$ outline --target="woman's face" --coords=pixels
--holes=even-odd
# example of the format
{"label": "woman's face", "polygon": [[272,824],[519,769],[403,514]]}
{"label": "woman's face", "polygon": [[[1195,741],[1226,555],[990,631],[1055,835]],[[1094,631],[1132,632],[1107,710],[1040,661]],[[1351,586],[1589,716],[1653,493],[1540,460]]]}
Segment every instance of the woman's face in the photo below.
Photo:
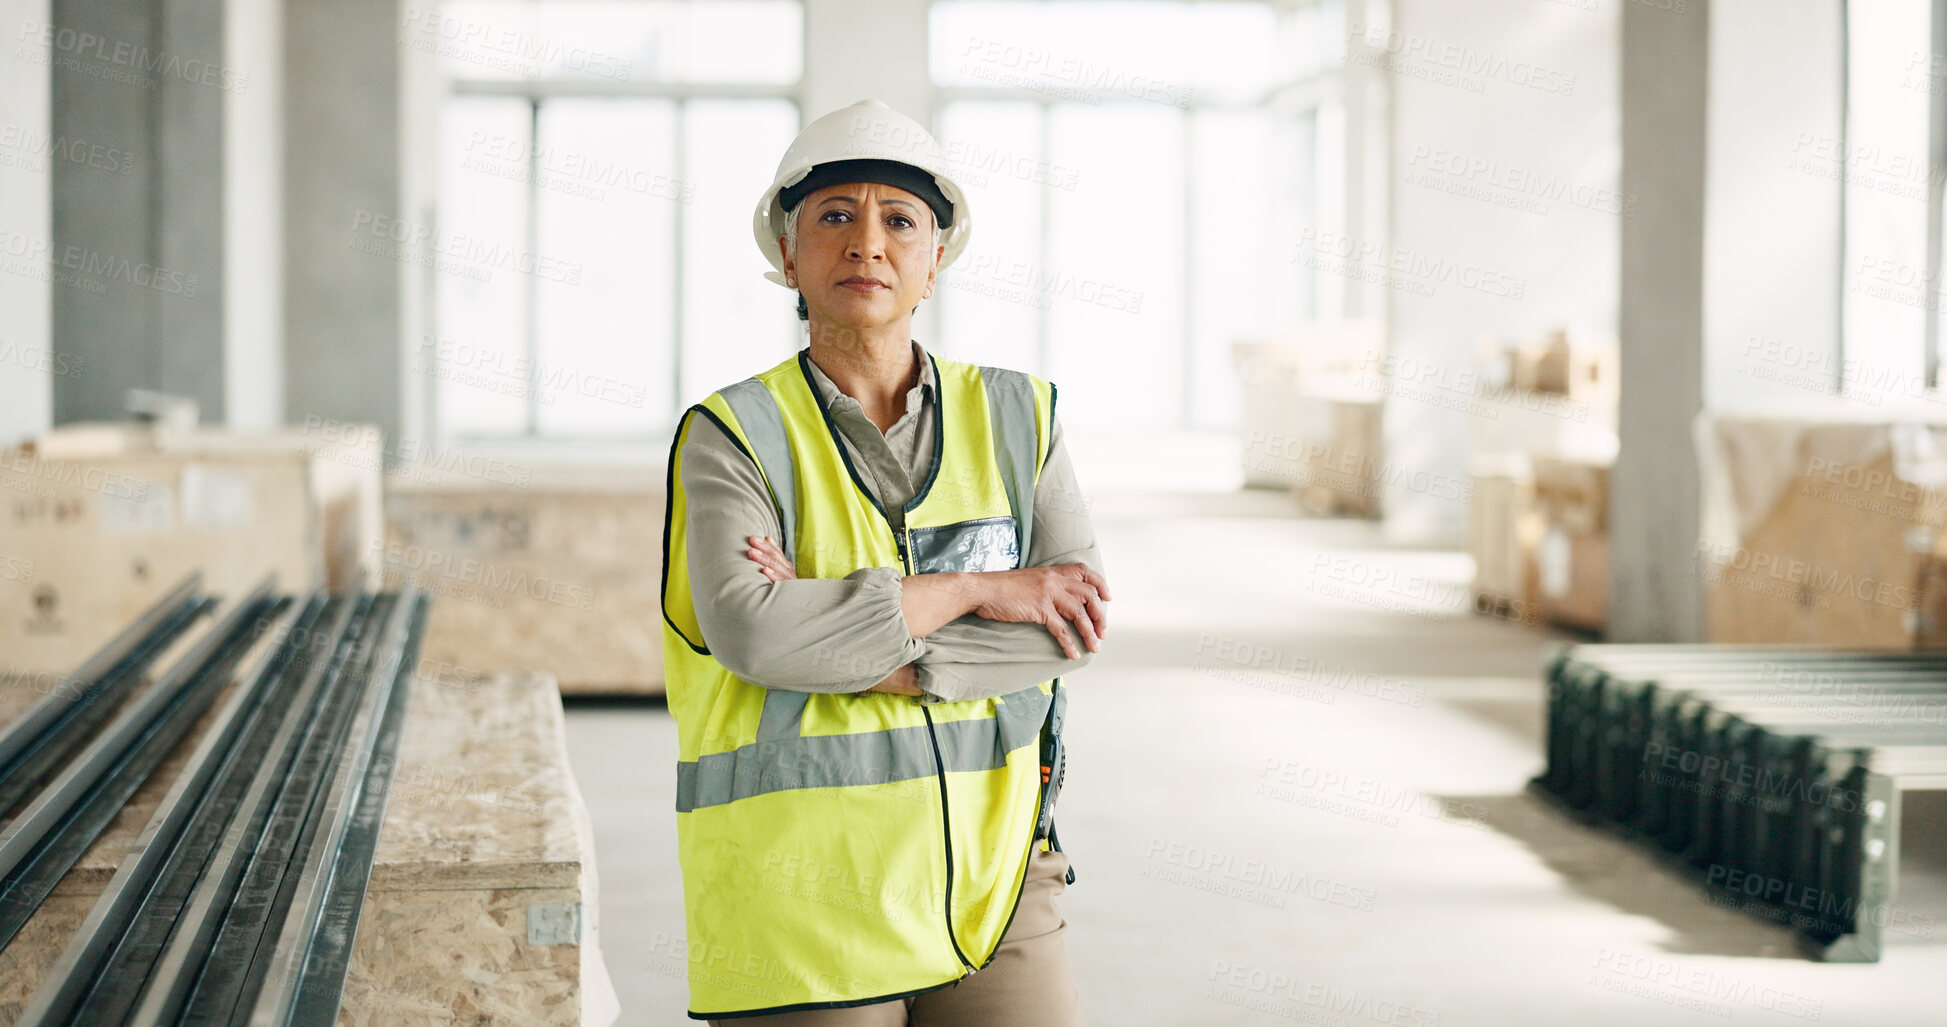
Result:
{"label": "woman's face", "polygon": [[923,200],[911,192],[881,182],[826,185],[806,197],[798,214],[797,250],[793,255],[782,236],[779,243],[785,254],[785,271],[805,298],[810,319],[859,329],[895,323],[906,317],[933,286],[936,265],[945,246],[931,247],[933,213]]}

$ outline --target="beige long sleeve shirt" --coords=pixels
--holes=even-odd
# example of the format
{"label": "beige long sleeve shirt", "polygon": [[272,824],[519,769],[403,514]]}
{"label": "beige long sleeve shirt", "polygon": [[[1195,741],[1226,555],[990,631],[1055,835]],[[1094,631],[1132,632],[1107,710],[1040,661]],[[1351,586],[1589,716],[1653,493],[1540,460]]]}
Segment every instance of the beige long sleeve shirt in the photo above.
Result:
{"label": "beige long sleeve shirt", "polygon": [[[746,553],[749,534],[780,539],[780,523],[758,468],[713,421],[695,421],[680,453],[682,481],[688,501],[687,536],[690,579],[703,641],[731,673],[760,686],[812,692],[857,692],[870,688],[900,666],[914,661],[923,702],[956,702],[1002,695],[1087,666],[1093,656],[1075,634],[1081,657],[1069,660],[1046,626],[963,616],[918,639],[910,635],[901,607],[900,569],[864,567],[841,579],[795,579],[771,583]],[[903,507],[932,472],[933,410],[938,393],[931,360],[915,340],[921,376],[907,394],[905,413],[883,434],[855,399],[843,392],[810,360],[817,391],[862,479],[883,507],[895,532],[903,528]],[[1077,486],[1058,418],[1051,417],[1050,447],[1036,488],[1028,567],[1079,562],[1106,576],[1084,497]]]}

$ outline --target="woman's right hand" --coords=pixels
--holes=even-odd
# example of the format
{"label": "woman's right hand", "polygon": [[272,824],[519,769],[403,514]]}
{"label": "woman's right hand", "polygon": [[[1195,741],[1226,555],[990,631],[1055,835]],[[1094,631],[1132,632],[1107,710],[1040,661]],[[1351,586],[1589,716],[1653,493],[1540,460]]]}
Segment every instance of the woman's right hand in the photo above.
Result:
{"label": "woman's right hand", "polygon": [[1107,626],[1105,605],[1111,598],[1105,578],[1082,563],[1073,563],[979,573],[980,598],[971,613],[990,620],[1044,624],[1060,644],[1068,658],[1075,659],[1081,655],[1065,624],[1071,620],[1091,652],[1098,652]]}

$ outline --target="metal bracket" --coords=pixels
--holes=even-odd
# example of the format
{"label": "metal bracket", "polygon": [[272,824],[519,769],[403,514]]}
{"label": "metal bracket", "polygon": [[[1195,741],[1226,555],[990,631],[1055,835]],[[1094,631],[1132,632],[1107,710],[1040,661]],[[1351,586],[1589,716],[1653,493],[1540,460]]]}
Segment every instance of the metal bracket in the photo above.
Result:
{"label": "metal bracket", "polygon": [[527,912],[527,934],[529,944],[539,946],[578,944],[582,936],[582,903],[577,901],[529,905]]}

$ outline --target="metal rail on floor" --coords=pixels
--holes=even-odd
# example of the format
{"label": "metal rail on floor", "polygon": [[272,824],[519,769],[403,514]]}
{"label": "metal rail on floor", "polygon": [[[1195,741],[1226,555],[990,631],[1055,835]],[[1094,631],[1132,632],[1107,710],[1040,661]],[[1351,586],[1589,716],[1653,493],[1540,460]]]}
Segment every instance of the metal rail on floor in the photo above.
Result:
{"label": "metal rail on floor", "polygon": [[1623,828],[1698,870],[1718,894],[1778,922],[1790,923],[1815,954],[1830,961],[1877,961],[1886,929],[1899,918],[1890,907],[1896,877],[1901,789],[1947,787],[1947,651],[1825,651],[1809,647],[1584,645],[1566,649],[1549,667],[1546,768],[1533,784],[1563,804]]}
{"label": "metal rail on floor", "polygon": [[[430,594],[409,585],[399,592],[294,599],[271,596],[268,581],[224,617],[50,786],[0,837],[0,858],[28,848],[34,836],[77,857],[100,830],[72,840],[55,811],[70,793],[114,781],[111,816],[155,764],[111,756],[109,744],[140,718],[182,726],[172,737],[142,735],[166,754],[226,686],[234,684],[130,852],[18,1020],[18,1024],[328,1024],[335,1021],[431,601]],[[13,860],[36,876],[19,887],[22,923],[69,865],[36,855]],[[15,905],[0,891],[0,929]]]}

